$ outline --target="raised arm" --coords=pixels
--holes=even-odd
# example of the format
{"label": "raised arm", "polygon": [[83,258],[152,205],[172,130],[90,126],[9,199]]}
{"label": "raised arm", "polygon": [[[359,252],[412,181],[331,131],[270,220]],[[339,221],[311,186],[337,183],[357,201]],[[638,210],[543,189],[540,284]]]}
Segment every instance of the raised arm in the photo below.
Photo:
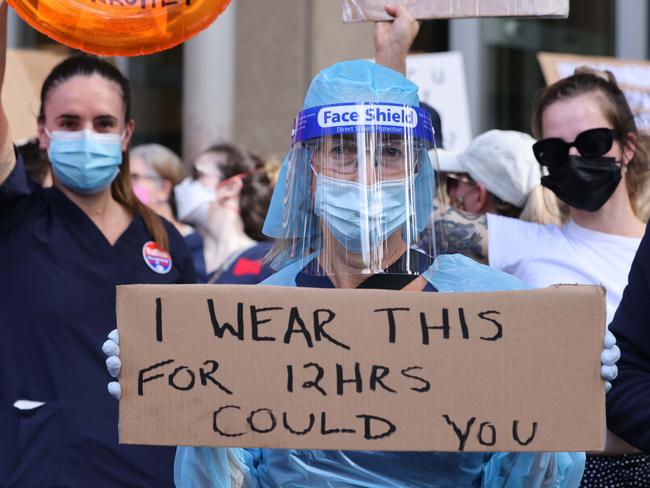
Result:
{"label": "raised arm", "polygon": [[387,13],[395,19],[391,22],[376,22],[374,34],[375,42],[375,58],[377,63],[385,66],[406,75],[406,57],[413,42],[419,30],[419,24],[405,6],[401,5],[396,7],[388,5],[385,8]]}
{"label": "raised arm", "polygon": [[[487,217],[483,215],[476,215],[459,211],[452,208],[441,210],[437,208],[435,212],[435,233],[436,241],[445,245],[446,253],[460,253],[484,263],[488,262],[488,244]],[[396,6],[386,5],[386,12],[395,18],[392,22],[376,22],[374,34],[376,63],[380,64],[405,74],[406,70],[406,57],[413,42],[419,30],[419,23],[404,5]]]}
{"label": "raised arm", "polygon": [[[0,185],[5,181],[13,169],[15,164],[15,156],[9,128],[9,124],[0,98]],[[4,85],[4,80],[6,60],[7,42],[7,11],[8,7],[6,1],[0,0],[0,93],[2,93],[2,89]]]}
{"label": "raised arm", "polygon": [[449,254],[460,253],[484,263],[488,264],[488,241],[487,216],[467,213],[450,207],[443,210],[437,206],[434,214],[435,222],[434,226],[436,241]]}

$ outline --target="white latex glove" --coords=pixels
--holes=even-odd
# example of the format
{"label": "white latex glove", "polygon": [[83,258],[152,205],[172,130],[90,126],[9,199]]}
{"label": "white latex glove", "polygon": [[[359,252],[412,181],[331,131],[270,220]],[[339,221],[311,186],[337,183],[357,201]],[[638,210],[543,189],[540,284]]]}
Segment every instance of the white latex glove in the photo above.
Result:
{"label": "white latex glove", "polygon": [[618,369],[616,365],[617,361],[619,360],[621,355],[619,347],[616,344],[616,337],[607,329],[604,340],[604,349],[601,354],[601,376],[605,381],[605,388],[607,393],[611,388],[611,382],[618,376]]}
{"label": "white latex glove", "polygon": [[[102,350],[107,357],[106,362],[106,366],[109,373],[112,377],[119,380],[121,366],[121,362],[119,356],[120,352],[119,343],[119,334],[117,329],[113,329],[108,335],[108,340],[103,343]],[[118,381],[112,381],[107,384],[109,394],[119,401],[121,394],[121,387]]]}

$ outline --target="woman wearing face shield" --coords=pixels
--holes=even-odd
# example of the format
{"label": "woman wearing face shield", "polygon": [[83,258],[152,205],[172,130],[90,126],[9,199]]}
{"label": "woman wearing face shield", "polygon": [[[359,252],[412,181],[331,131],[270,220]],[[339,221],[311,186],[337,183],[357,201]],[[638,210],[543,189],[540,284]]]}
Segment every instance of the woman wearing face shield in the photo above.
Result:
{"label": "woman wearing face shield", "polygon": [[[284,162],[263,231],[277,240],[273,264],[281,269],[262,284],[293,287],[404,289],[430,291],[521,289],[520,281],[459,256],[435,256],[417,249],[417,237],[426,224],[432,208],[435,189],[434,165],[427,152],[434,144],[428,116],[418,109],[417,87],[396,72],[364,61],[342,62],[321,72],[313,81],[306,96],[304,108],[294,123],[292,148]],[[403,486],[425,487],[472,486],[498,487],[576,486],[582,474],[584,455],[580,453],[492,453],[388,452],[178,447],[174,476],[178,487],[300,487],[357,486],[370,487]]]}
{"label": "woman wearing face shield", "polygon": [[[292,287],[401,289],[427,291],[478,291],[523,289],[521,281],[458,255],[433,255],[436,247],[430,246],[430,253],[417,249],[419,233],[429,221],[435,190],[434,162],[428,157],[434,141],[428,117],[418,109],[417,87],[397,72],[365,61],[343,62],[324,70],[311,82],[302,111],[294,122],[292,148],[284,160],[264,228],[265,234],[277,240],[272,263],[279,271],[261,284]],[[494,487],[577,487],[583,472],[584,453],[480,453],[388,452],[178,447],[175,465],[175,480],[177,487],[298,487],[361,486],[369,488],[392,486],[438,487],[459,486]],[[111,375],[119,375],[119,357],[112,356],[107,362]],[[109,392],[119,397],[119,383],[109,383]],[[116,350],[116,343],[108,344],[106,350]]]}
{"label": "woman wearing face shield", "polygon": [[[105,360],[96,345],[115,325],[115,285],[135,283],[194,283],[195,276],[189,253],[177,231],[138,200],[132,190],[127,149],[135,126],[130,116],[129,83],[113,65],[90,55],[70,57],[54,68],[43,84],[38,124],[40,146],[47,151],[54,177],[54,188],[36,188],[28,182],[21,156],[14,149],[5,112],[0,110],[0,364],[0,486],[25,487],[73,486],[78,487],[151,486],[172,487],[173,448],[118,445],[117,427],[118,406],[104,394]],[[0,86],[5,69],[7,4],[0,6]]]}

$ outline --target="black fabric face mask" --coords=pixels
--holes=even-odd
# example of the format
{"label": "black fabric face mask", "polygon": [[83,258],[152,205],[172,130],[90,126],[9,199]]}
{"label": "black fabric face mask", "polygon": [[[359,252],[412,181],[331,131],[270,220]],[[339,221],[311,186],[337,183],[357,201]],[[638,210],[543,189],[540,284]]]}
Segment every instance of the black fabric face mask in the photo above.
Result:
{"label": "black fabric face mask", "polygon": [[582,210],[593,212],[599,210],[615,191],[622,177],[621,164],[614,158],[607,157],[593,158],[587,158],[579,156],[570,155],[564,164],[549,167],[549,175],[543,176],[541,180],[542,185],[550,189],[560,199],[572,207]]}

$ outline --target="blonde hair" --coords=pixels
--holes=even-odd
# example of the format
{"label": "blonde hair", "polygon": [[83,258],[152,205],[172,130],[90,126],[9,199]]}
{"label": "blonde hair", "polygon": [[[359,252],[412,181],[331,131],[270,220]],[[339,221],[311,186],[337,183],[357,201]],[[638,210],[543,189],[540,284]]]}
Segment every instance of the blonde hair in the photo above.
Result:
{"label": "blonde hair", "polygon": [[181,182],[186,176],[186,171],[180,158],[172,151],[166,147],[159,144],[146,144],[133,147],[130,151],[130,157],[141,159],[144,163],[155,171],[161,179],[168,180],[175,186]]}
{"label": "blonde hair", "polygon": [[546,225],[550,224],[558,226],[562,226],[566,222],[568,215],[568,210],[565,204],[559,201],[555,195],[548,188],[538,185],[532,189],[518,218],[521,220]]}

